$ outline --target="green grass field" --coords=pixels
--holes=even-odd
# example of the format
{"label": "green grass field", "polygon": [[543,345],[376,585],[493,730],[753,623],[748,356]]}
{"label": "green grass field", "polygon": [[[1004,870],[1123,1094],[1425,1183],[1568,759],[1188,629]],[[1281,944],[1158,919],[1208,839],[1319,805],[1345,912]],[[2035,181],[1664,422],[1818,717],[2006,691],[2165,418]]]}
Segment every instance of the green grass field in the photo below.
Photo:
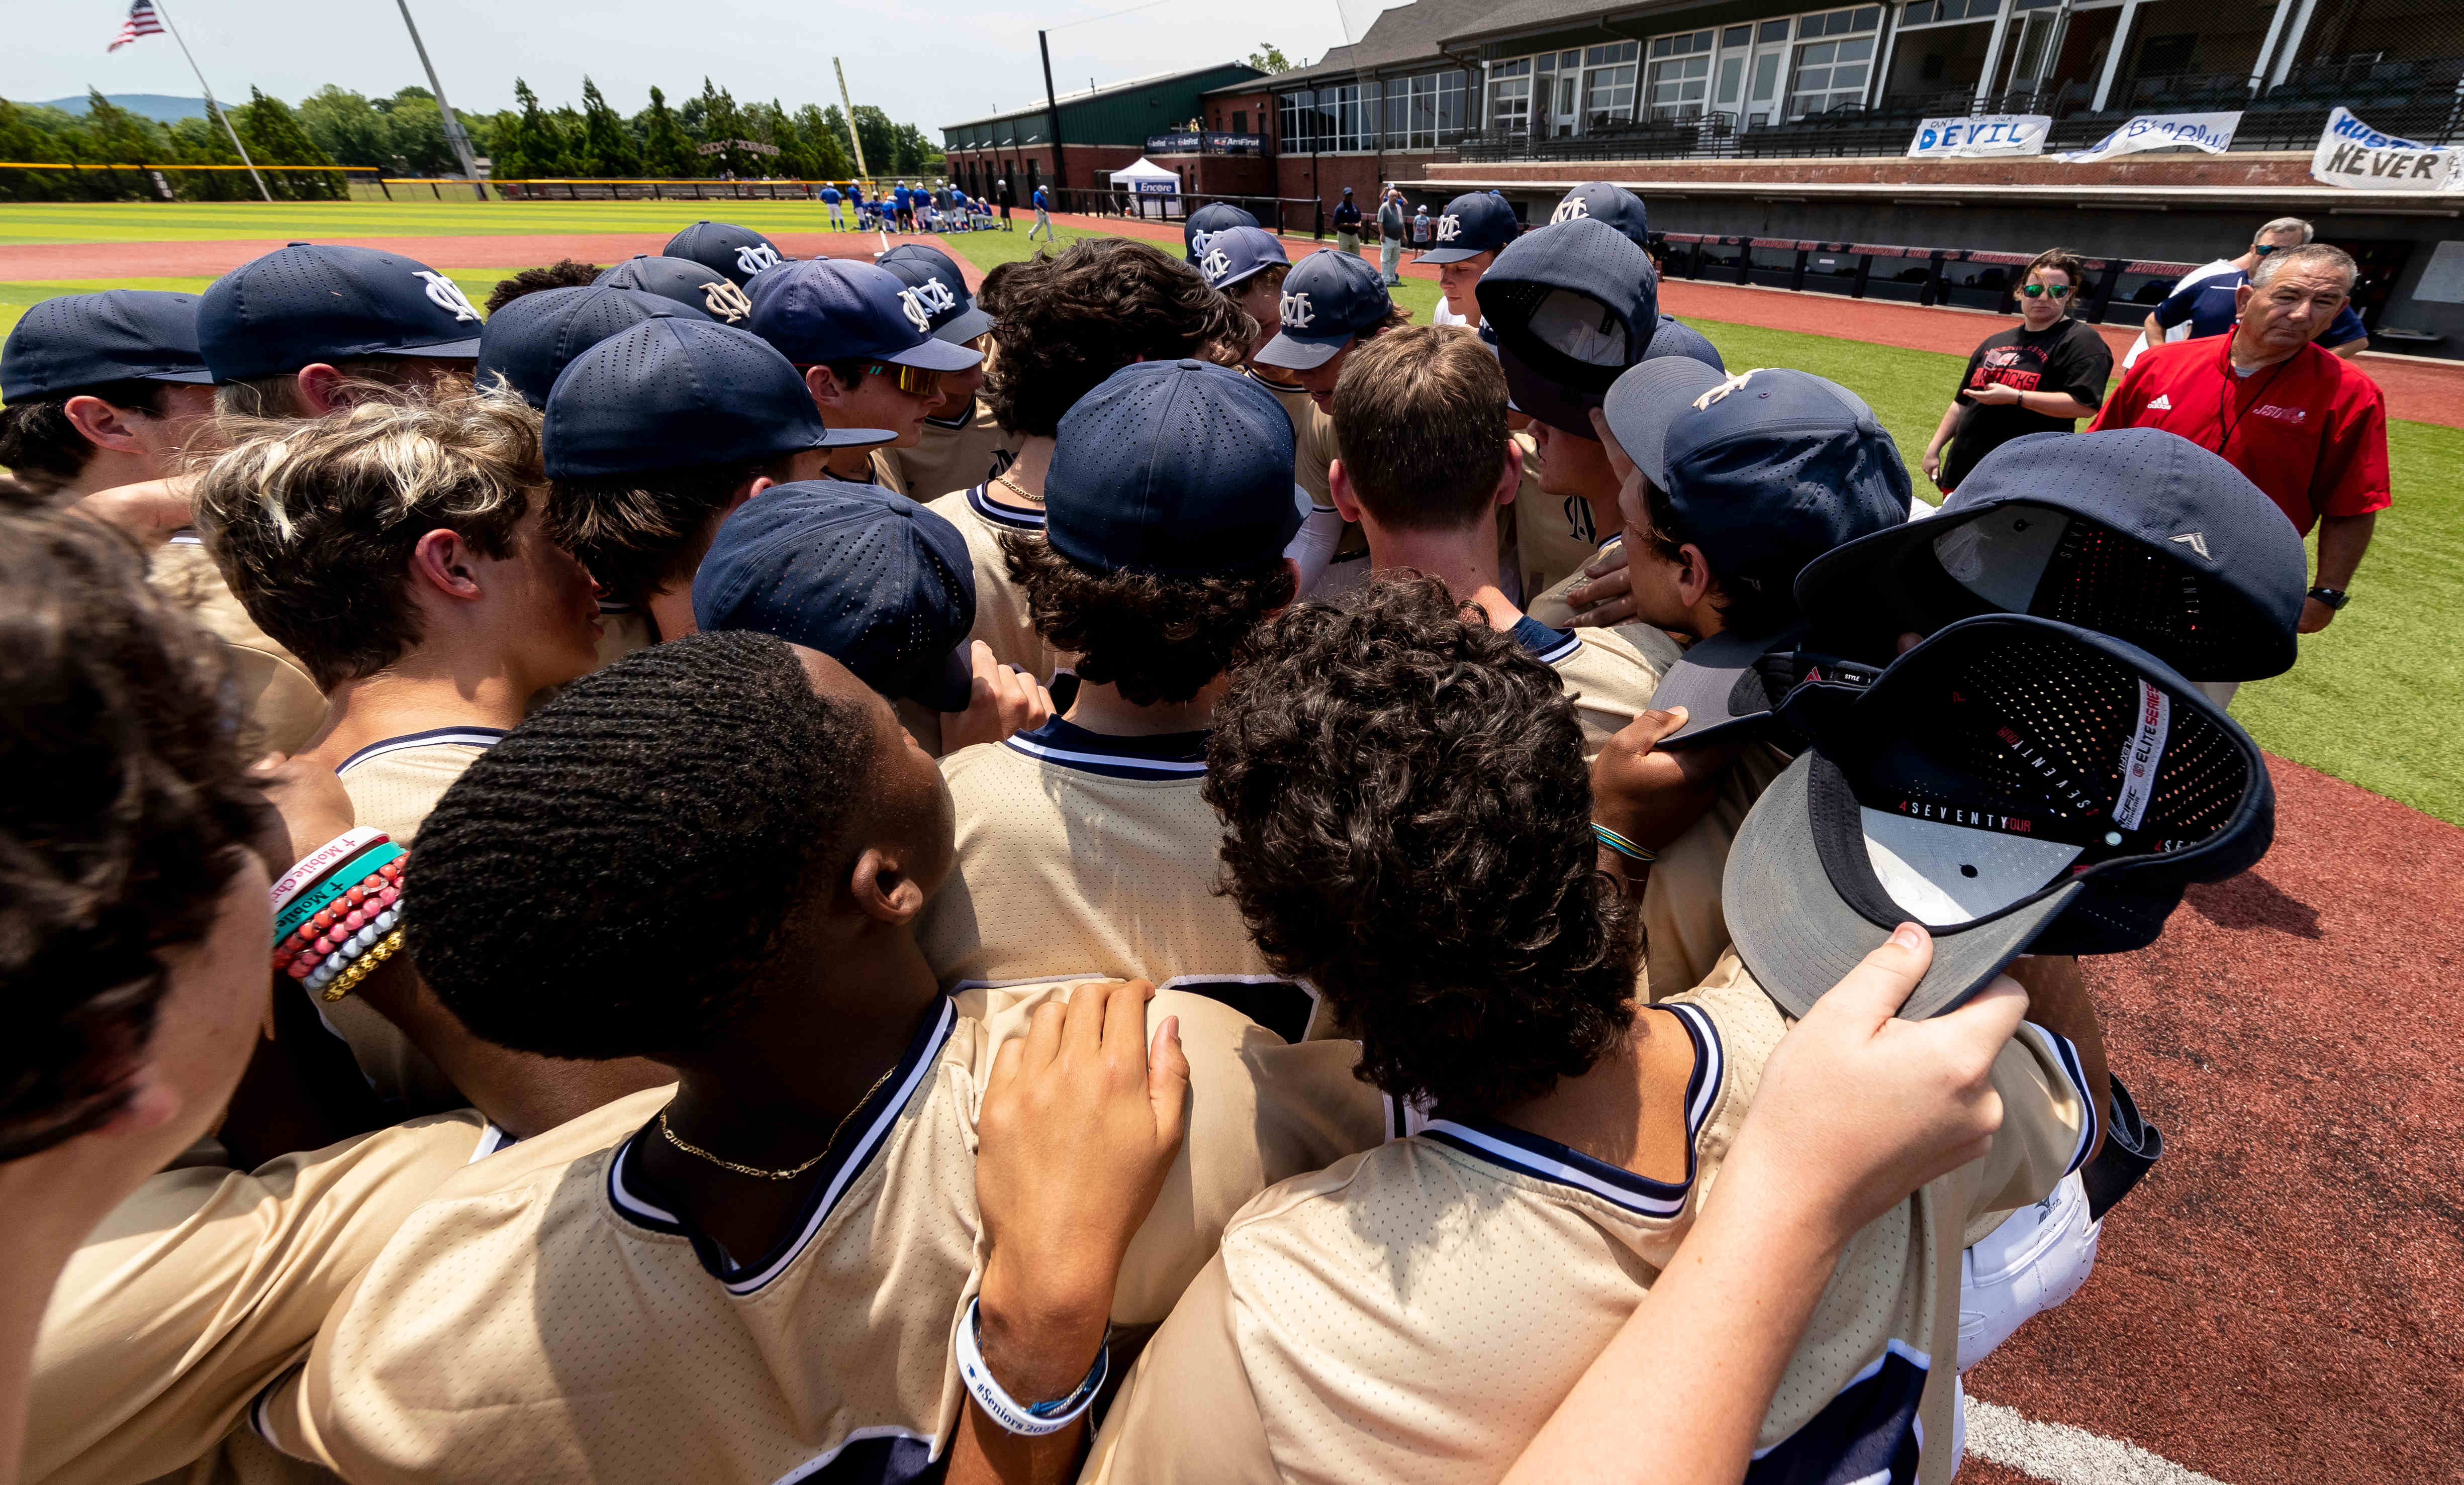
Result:
{"label": "green grass field", "polygon": [[[2244,687],[2233,712],[2267,749],[2460,825],[2464,820],[2464,430],[2397,421],[2388,434],[2397,504],[2381,517],[2375,543],[2354,585],[2355,601],[2328,631],[2303,640],[2300,664],[2284,676]],[[283,237],[357,234],[463,235],[672,229],[692,207],[687,203],[352,204],[22,206],[0,207],[0,243]],[[1962,364],[1961,358],[1764,328],[1698,321],[1732,367],[1791,366],[1833,379],[1865,398],[1913,463],[1930,434]],[[53,295],[119,287],[203,290],[207,278],[0,282],[0,334],[32,304]],[[818,205],[713,202],[708,210],[765,231],[814,230],[827,226]],[[1023,213],[1017,231],[955,235],[941,242],[984,268],[1031,254]],[[1425,323],[1438,301],[1435,283],[1407,278],[1396,296]],[[515,268],[450,272],[475,302]],[[1093,233],[1064,228],[1063,245]]]}

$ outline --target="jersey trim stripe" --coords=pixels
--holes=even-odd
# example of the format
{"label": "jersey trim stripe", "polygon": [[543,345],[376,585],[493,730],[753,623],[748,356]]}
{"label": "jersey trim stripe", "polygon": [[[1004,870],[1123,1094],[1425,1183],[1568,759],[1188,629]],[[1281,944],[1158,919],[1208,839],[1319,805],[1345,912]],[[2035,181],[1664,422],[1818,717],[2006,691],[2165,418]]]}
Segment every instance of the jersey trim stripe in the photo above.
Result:
{"label": "jersey trim stripe", "polygon": [[439,745],[462,745],[488,749],[507,735],[506,730],[478,727],[456,727],[432,730],[383,739],[360,749],[336,767],[335,772],[338,775],[377,757],[410,748]]}
{"label": "jersey trim stripe", "polygon": [[945,995],[927,1026],[911,1044],[889,1081],[857,1111],[866,1116],[857,1141],[823,1167],[826,1177],[815,1190],[795,1234],[770,1254],[745,1264],[731,1264],[719,1247],[670,1211],[649,1200],[639,1173],[631,1169],[632,1153],[651,1126],[646,1125],[618,1147],[607,1168],[607,1195],[618,1216],[639,1227],[690,1238],[704,1268],[738,1298],[753,1296],[778,1278],[809,1245],[852,1182],[865,1170],[928,1075],[955,1025],[955,1003]]}
{"label": "jersey trim stripe", "polygon": [[1581,646],[1579,637],[1571,631],[1556,630],[1526,615],[1519,619],[1509,631],[1512,638],[1535,658],[1544,664],[1554,666],[1573,656]]}
{"label": "jersey trim stripe", "polygon": [[2082,1060],[2075,1044],[2069,1039],[2036,1023],[2028,1024],[2043,1036],[2056,1053],[2064,1073],[2076,1089],[2085,1115],[2078,1144],[2064,1173],[2068,1174],[2079,1169],[2094,1147],[2100,1125],[2101,1111],[2096,1108],[2084,1073]]}
{"label": "jersey trim stripe", "polygon": [[1189,732],[1139,737],[1096,733],[1055,717],[1042,728],[1006,738],[1003,745],[1041,761],[1104,776],[1131,779],[1193,779],[1205,775],[1205,732]]}
{"label": "jersey trim stripe", "polygon": [[967,504],[972,511],[988,524],[1008,529],[1041,532],[1045,529],[1046,521],[1043,513],[1031,513],[997,505],[988,497],[988,484],[978,484],[966,492]]}
{"label": "jersey trim stripe", "polygon": [[932,1436],[892,1425],[873,1425],[851,1430],[831,1449],[783,1474],[773,1485],[798,1485],[828,1468],[847,1451],[860,1444],[880,1439],[907,1440],[926,1445],[928,1458],[937,1440]]}
{"label": "jersey trim stripe", "polygon": [[1686,1174],[1683,1183],[1663,1183],[1597,1160],[1552,1140],[1491,1121],[1429,1120],[1419,1130],[1473,1155],[1536,1177],[1583,1190],[1643,1216],[1669,1218],[1682,1214],[1697,1174],[1697,1144],[1725,1080],[1725,1054],[1715,1024],[1702,1008],[1688,1003],[1655,1008],[1674,1014],[1694,1043],[1695,1057],[1685,1097],[1687,1130]]}

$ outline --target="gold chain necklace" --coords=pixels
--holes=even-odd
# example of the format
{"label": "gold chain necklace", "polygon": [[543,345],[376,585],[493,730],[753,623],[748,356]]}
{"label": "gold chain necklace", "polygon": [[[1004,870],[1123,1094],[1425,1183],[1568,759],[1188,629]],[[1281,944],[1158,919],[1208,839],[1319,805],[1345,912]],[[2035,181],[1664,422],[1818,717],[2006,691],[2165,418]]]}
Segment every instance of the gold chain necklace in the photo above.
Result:
{"label": "gold chain necklace", "polygon": [[1026,490],[1005,470],[995,476],[996,482],[1005,486],[1017,493],[1020,497],[1037,507],[1041,508],[1044,504],[1043,497]]}
{"label": "gold chain necklace", "polygon": [[882,1075],[839,1123],[819,1153],[795,1167],[782,1169],[764,1169],[729,1161],[689,1143],[672,1131],[666,1107],[659,1111],[656,1122],[661,1136],[676,1148],[732,1172],[765,1180],[783,1181],[799,1177],[815,1167],[831,1152],[856,1112],[862,1109],[889,1080],[896,1069],[894,1064]]}

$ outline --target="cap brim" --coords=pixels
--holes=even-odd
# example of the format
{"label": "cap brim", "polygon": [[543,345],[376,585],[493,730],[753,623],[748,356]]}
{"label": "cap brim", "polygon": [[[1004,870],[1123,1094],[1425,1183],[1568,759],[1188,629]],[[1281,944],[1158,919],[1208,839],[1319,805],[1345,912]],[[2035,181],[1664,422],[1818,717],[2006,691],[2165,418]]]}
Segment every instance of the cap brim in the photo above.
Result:
{"label": "cap brim", "polygon": [[989,332],[995,325],[994,317],[979,307],[971,307],[947,323],[932,332],[933,338],[946,343],[962,345]]}
{"label": "cap brim", "polygon": [[432,359],[477,359],[482,341],[475,335],[471,338],[420,346],[392,348],[366,353],[373,357],[392,357]]}
{"label": "cap brim", "polygon": [[1670,426],[1703,395],[1729,379],[1703,362],[1683,356],[1644,360],[1619,377],[1608,393],[1603,405],[1611,429],[1629,460],[1661,489],[1668,489],[1665,466],[1665,438]]}
{"label": "cap brim", "polygon": [[1322,365],[1338,354],[1354,338],[1350,333],[1329,340],[1312,338],[1297,338],[1287,332],[1279,334],[1251,357],[1254,361],[1267,365],[1295,370],[1310,370]]}
{"label": "cap brim", "polygon": [[1664,672],[1649,705],[1656,710],[1684,706],[1689,715],[1683,728],[1661,739],[1658,746],[1665,748],[1735,738],[1769,726],[1773,709],[1757,663],[1768,653],[1793,648],[1804,628],[1798,625],[1757,639],[1726,630],[1695,643]]}
{"label": "cap brim", "polygon": [[965,710],[971,701],[973,677],[969,642],[963,640],[935,666],[928,667],[920,673],[913,688],[913,699],[929,708],[943,712],[959,712]]}
{"label": "cap brim", "polygon": [[[1834,892],[1815,840],[1809,783],[1815,753],[1802,754],[1765,791],[1742,824],[1730,847],[1722,887],[1722,904],[1734,945],[1753,978],[1784,1012],[1798,1018],[1888,938],[1893,928],[1869,922]],[[1955,1009],[1987,985],[2069,907],[2084,887],[2077,880],[2000,916],[1951,930],[1935,929],[1932,962],[1898,1015],[1917,1021]]]}
{"label": "cap brim", "polygon": [[892,430],[867,428],[831,428],[826,430],[821,442],[806,446],[811,448],[829,448],[875,446],[895,441],[899,434]]}
{"label": "cap brim", "polygon": [[921,344],[907,350],[881,356],[882,360],[937,371],[962,371],[978,365],[982,360],[982,353],[929,336]]}
{"label": "cap brim", "polygon": [[211,384],[215,379],[209,370],[201,367],[190,370],[170,370],[138,373],[138,380],[186,384]]}
{"label": "cap brim", "polygon": [[1441,264],[1463,261],[1495,250],[1471,248],[1442,248],[1429,251],[1419,255],[1414,261],[1422,264]]}

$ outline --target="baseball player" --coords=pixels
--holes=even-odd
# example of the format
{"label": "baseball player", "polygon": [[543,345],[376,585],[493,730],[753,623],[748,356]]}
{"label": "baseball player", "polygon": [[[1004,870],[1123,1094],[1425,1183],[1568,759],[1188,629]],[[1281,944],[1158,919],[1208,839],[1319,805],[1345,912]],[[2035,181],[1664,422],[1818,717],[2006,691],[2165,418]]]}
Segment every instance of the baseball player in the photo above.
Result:
{"label": "baseball player", "polygon": [[1500,588],[1498,516],[1522,482],[1521,454],[1507,437],[1507,385],[1497,361],[1474,337],[1455,328],[1429,326],[1392,331],[1354,352],[1334,394],[1333,426],[1340,454],[1331,472],[1335,508],[1364,531],[1375,572],[1410,570],[1440,578],[1459,601],[1481,607],[1489,623],[1558,673],[1582,723],[1587,756],[1647,710],[1664,668],[1678,658],[1674,644],[1656,632],[1646,652],[1614,631],[1555,629],[1527,616]]}
{"label": "baseball player", "polygon": [[739,287],[745,287],[757,273],[789,259],[763,234],[747,228],[702,219],[676,233],[662,251],[665,255],[693,261],[725,276]]}
{"label": "baseball player", "polygon": [[825,183],[819,194],[826,208],[832,230],[844,230],[847,225],[842,209],[842,195],[834,183]]}
{"label": "baseball player", "polygon": [[910,493],[890,449],[917,447],[923,440],[923,421],[943,398],[945,374],[974,372],[984,360],[980,351],[934,338],[925,298],[891,272],[872,264],[818,259],[784,266],[758,282],[746,328],[766,340],[801,371],[824,423],[834,429],[889,429],[896,438],[860,451],[851,447],[828,467],[831,477],[879,485],[900,494]]}
{"label": "baseball player", "polygon": [[486,317],[492,320],[500,309],[521,297],[555,289],[590,286],[603,270],[599,266],[564,257],[554,264],[520,271],[497,282],[491,290],[483,305]]}
{"label": "baseball player", "polygon": [[972,637],[988,644],[997,660],[1048,683],[1066,661],[1037,632],[1022,587],[1010,574],[1001,542],[1004,533],[1039,534],[1045,525],[1045,484],[1062,417],[1117,368],[1138,360],[1227,360],[1239,356],[1240,325],[1219,295],[1202,290],[1167,258],[1146,246],[1123,239],[1088,239],[1052,257],[1001,264],[985,276],[978,303],[994,322],[983,401],[991,419],[1015,441],[1016,458],[981,484],[931,500],[929,508],[962,533],[973,562],[977,608]]}
{"label": "baseball player", "polygon": [[[200,477],[195,498],[200,528],[251,618],[299,658],[328,698],[327,715],[301,756],[335,771],[362,823],[408,843],[430,807],[466,767],[518,721],[535,694],[597,666],[597,605],[586,572],[545,535],[532,493],[539,481],[537,419],[517,398],[466,393],[427,404],[363,405],[307,425],[283,425],[244,436]],[[383,1099],[417,1115],[471,1102],[374,1001],[400,981],[389,972],[369,978],[367,991],[321,1008]]]}
{"label": "baseball player", "polygon": [[1200,207],[1188,214],[1184,221],[1184,260],[1193,268],[1200,265],[1215,235],[1234,228],[1260,229],[1260,224],[1252,213],[1227,203],[1215,203]]}
{"label": "baseball player", "polygon": [[660,317],[648,319],[589,348],[559,376],[547,400],[542,439],[543,468],[550,483],[543,520],[544,535],[579,558],[602,591],[603,601],[647,617],[646,644],[693,632],[693,576],[726,514],[768,489],[823,475],[833,449],[874,448],[894,436],[889,429],[827,428],[795,367],[757,335],[725,326]]}
{"label": "baseball player", "polygon": [[1001,542],[1046,644],[1070,657],[1080,683],[1067,715],[1000,745],[952,753],[943,764],[958,823],[954,880],[920,919],[918,940],[943,984],[1091,972],[1173,982],[1220,981],[1251,1016],[1290,1040],[1302,1037],[1312,999],[1268,972],[1231,904],[1213,893],[1221,828],[1202,799],[1209,709],[1233,655],[1261,620],[1292,601],[1296,578],[1285,552],[1301,523],[1288,477],[1288,433],[1279,408],[1253,383],[1230,370],[1189,360],[1127,366],[1079,401],[1063,419],[1045,485],[1048,515],[1044,535],[1005,534]]}
{"label": "baseball player", "polygon": [[[1151,1482],[1497,1478],[1621,1324],[1685,1236],[1787,1023],[1780,1007],[1733,955],[1706,981],[1654,1008],[1636,1003],[1632,908],[1596,886],[1591,791],[1578,727],[1554,673],[1429,579],[1381,579],[1354,611],[1305,604],[1267,627],[1219,708],[1207,796],[1225,814],[1227,884],[1278,967],[1321,988],[1341,1024],[1360,1036],[1362,1076],[1427,1111],[1414,1133],[1269,1190],[1226,1229],[1221,1251],[1149,1345],[1108,1417],[1082,1479]],[[1956,1230],[1969,1212],[2042,1193],[2083,1155],[2094,1126],[2067,1042],[2024,1026],[1994,1064],[2005,1121],[1987,1156],[1898,1205],[1850,1237],[1762,1423],[1758,1467],[1780,1478],[1947,1481],[1955,1464],[1955,1382],[1937,1357],[1955,1329]]]}
{"label": "baseball player", "polygon": [[[969,1437],[960,1416],[996,1409],[1024,1429],[1073,1429],[1103,1380],[1101,1356],[1084,1383],[1011,1398],[979,1359],[1000,1341],[995,1312],[1059,1290],[1059,1264],[1022,1277],[978,1216],[977,1113],[1004,1048],[1048,1023],[1041,1007],[1097,993],[1133,1009],[1141,990],[1045,984],[943,994],[909,931],[952,861],[951,818],[941,777],[872,690],[829,659],[763,635],[724,631],[640,651],[573,687],[473,768],[431,818],[411,876],[424,899],[411,940],[440,1000],[485,1037],[579,1059],[655,1053],[679,1081],[521,1144],[454,1178],[411,1217],[324,1329],[302,1372],[275,1388],[253,1416],[280,1449],[362,1482],[911,1479]],[[1109,1312],[1123,1326],[1157,1322],[1211,1254],[1223,1222],[1266,1184],[1375,1143],[1386,1124],[1345,1042],[1285,1045],[1218,1000],[1167,989],[1145,1006],[1144,1024],[1168,1048],[1170,1019],[1188,1066],[1186,1133],[1147,1220],[1121,1228]],[[539,944],[556,944],[561,972],[542,980],[528,961]]]}
{"label": "baseball player", "polygon": [[226,273],[206,290],[196,309],[199,351],[216,384],[216,406],[223,412],[254,417],[315,417],[349,404],[363,396],[352,383],[376,383],[394,389],[390,396],[433,387],[441,377],[470,375],[477,350],[482,317],[454,281],[408,257],[363,248],[305,244],[290,245]]}
{"label": "baseball player", "polygon": [[1449,201],[1434,224],[1434,244],[1415,261],[1438,268],[1441,297],[1432,322],[1441,325],[1477,326],[1482,318],[1476,295],[1476,284],[1500,251],[1519,236],[1523,229],[1511,207],[1499,195],[1488,190],[1463,194]]}
{"label": "baseball player", "polygon": [[753,629],[830,655],[890,701],[908,733],[933,757],[1043,725],[1051,715],[1050,696],[1036,682],[997,663],[987,646],[967,639],[974,617],[968,551],[957,529],[924,508],[879,488],[822,480],[775,487],[735,512],[723,524],[693,581],[693,616],[700,629]]}
{"label": "baseball player", "polygon": [[72,501],[152,550],[149,572],[157,586],[222,641],[244,709],[243,753],[295,750],[312,734],[324,710],[324,700],[296,658],[258,629],[232,597],[192,527],[186,486],[161,483],[177,476],[179,455],[212,410],[211,377],[197,344],[195,295],[125,290],[49,298],[28,309],[0,351],[0,462],[37,496]]}
{"label": "baseball player", "polygon": [[[1018,436],[1003,432],[979,395],[990,366],[981,362],[974,369],[944,374],[944,397],[924,418],[921,443],[890,454],[898,467],[903,488],[920,498],[934,498],[982,484],[1000,472],[1015,457]],[[940,248],[926,244],[901,244],[879,256],[879,265],[897,274],[926,308],[930,334],[937,339],[982,353],[988,349],[993,317],[978,305],[956,262]]]}
{"label": "baseball player", "polygon": [[708,317],[725,324],[742,326],[752,311],[743,284],[723,272],[689,258],[640,253],[601,273],[594,282],[669,298],[703,313]]}

